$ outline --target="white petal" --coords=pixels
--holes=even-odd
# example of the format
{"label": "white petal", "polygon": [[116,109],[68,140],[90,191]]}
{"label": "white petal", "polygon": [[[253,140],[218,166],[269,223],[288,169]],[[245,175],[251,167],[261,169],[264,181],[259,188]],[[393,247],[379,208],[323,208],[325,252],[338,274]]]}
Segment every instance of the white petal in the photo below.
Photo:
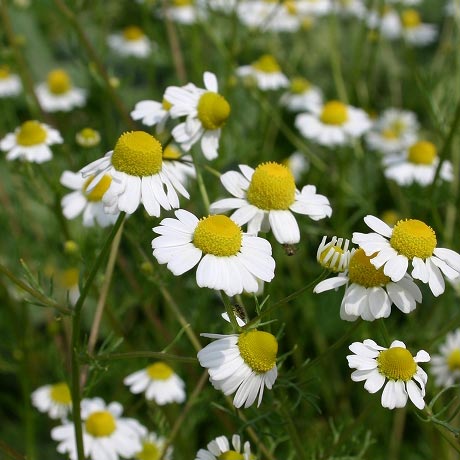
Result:
{"label": "white petal", "polygon": [[423,399],[421,391],[414,381],[410,380],[411,381],[406,382],[406,386],[408,394],[410,399],[417,408],[421,410],[425,407],[425,403]]}
{"label": "white petal", "polygon": [[374,216],[370,215],[367,215],[364,219],[365,223],[374,231],[388,238],[390,238],[392,234],[392,229],[384,222],[378,218]]}
{"label": "white petal", "polygon": [[300,233],[298,225],[296,219],[290,211],[280,210],[273,210],[269,212],[269,219],[270,225],[276,240],[282,244],[294,244],[300,242]]}

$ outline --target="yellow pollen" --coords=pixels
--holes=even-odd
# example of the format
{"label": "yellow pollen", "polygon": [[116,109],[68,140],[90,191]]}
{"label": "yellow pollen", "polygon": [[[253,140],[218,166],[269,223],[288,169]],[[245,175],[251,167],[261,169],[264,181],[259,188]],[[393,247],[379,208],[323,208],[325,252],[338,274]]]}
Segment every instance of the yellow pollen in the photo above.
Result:
{"label": "yellow pollen", "polygon": [[398,138],[398,136],[397,132],[391,129],[386,129],[381,132],[383,138],[387,139],[388,140],[394,140]]}
{"label": "yellow pollen", "polygon": [[49,91],[54,94],[59,95],[67,93],[72,87],[72,83],[68,73],[61,69],[57,69],[50,72],[47,77],[47,83]]}
{"label": "yellow pollen", "polygon": [[447,363],[450,371],[455,371],[460,370],[460,349],[456,349],[452,350],[447,359]]}
{"label": "yellow pollen", "polygon": [[351,282],[366,287],[366,288],[371,287],[383,286],[389,283],[391,279],[383,273],[383,268],[376,269],[369,260],[375,255],[367,256],[362,248],[360,248],[355,251],[351,257],[348,268],[349,270],[348,276]]}
{"label": "yellow pollen", "polygon": [[47,132],[38,121],[32,120],[34,121],[26,121],[21,125],[19,130],[16,134],[16,140],[19,145],[24,146],[29,146],[38,145],[44,143],[47,137]]}
{"label": "yellow pollen", "polygon": [[407,349],[400,347],[394,347],[387,350],[381,351],[377,358],[378,368],[379,372],[387,378],[391,380],[397,380],[408,381],[413,377],[416,372],[417,365],[412,355]]}
{"label": "yellow pollen", "polygon": [[295,182],[293,174],[286,166],[273,162],[267,162],[259,165],[255,170],[250,183],[247,193],[247,198],[250,203],[259,208],[265,210],[287,210],[291,204],[295,202]]}
{"label": "yellow pollen", "polygon": [[168,146],[164,149],[163,154],[163,159],[166,160],[175,160],[179,159],[182,155],[178,148],[170,144],[168,144]]}
{"label": "yellow pollen", "polygon": [[162,167],[162,147],[159,141],[151,135],[143,131],[133,131],[131,132],[126,132],[120,136],[115,146],[112,157],[112,164],[116,170],[124,172],[128,175],[141,177],[154,175],[161,171]]}
{"label": "yellow pollen", "polygon": [[[322,251],[319,257],[319,262],[323,267],[328,269],[333,272],[337,272],[342,271],[340,268],[340,263],[344,252],[341,247],[334,245],[326,248]],[[328,256],[332,250],[334,254],[338,254],[338,257],[335,259],[334,255],[330,256],[326,262],[323,260]]]}
{"label": "yellow pollen", "polygon": [[435,159],[437,155],[437,151],[435,146],[433,143],[426,141],[418,141],[409,148],[408,155],[408,160],[414,164],[423,165],[431,165]]}
{"label": "yellow pollen", "polygon": [[227,257],[237,255],[241,248],[242,236],[242,232],[240,227],[228,217],[223,215],[212,215],[200,220],[195,230],[193,237],[193,244],[206,254],[212,254],[221,257]]}
{"label": "yellow pollen", "polygon": [[252,63],[252,67],[261,72],[268,73],[277,73],[281,71],[281,69],[278,63],[275,58],[271,55],[266,54],[261,56],[258,60]]}
{"label": "yellow pollen", "polygon": [[276,364],[276,359],[278,348],[278,344],[275,337],[271,334],[267,332],[254,330],[240,334],[238,341],[238,346],[241,356],[245,362],[251,369],[257,373],[265,373],[272,369]]}
{"label": "yellow pollen", "polygon": [[0,80],[3,79],[7,79],[10,75],[10,71],[9,66],[5,65],[1,65],[3,66],[0,66]]}
{"label": "yellow pollen", "polygon": [[67,384],[63,382],[52,385],[50,392],[50,396],[53,402],[60,404],[67,405],[71,403],[71,396],[69,388]]}
{"label": "yellow pollen", "polygon": [[78,286],[79,278],[79,272],[78,268],[71,268],[64,270],[61,274],[61,283],[64,288],[70,289],[75,287]]}
{"label": "yellow pollen", "polygon": [[324,123],[330,125],[343,125],[348,119],[348,110],[346,105],[339,101],[334,100],[326,103],[323,108],[322,112],[320,116],[320,120]]}
{"label": "yellow pollen", "polygon": [[162,106],[165,111],[169,111],[171,109],[172,105],[167,99],[163,98],[162,102]]}
{"label": "yellow pollen", "polygon": [[229,117],[230,111],[230,106],[226,99],[218,93],[210,92],[206,92],[199,99],[197,110],[199,119],[206,130],[215,130],[223,126]]}
{"label": "yellow pollen", "polygon": [[155,363],[147,367],[146,371],[149,377],[153,380],[166,380],[170,378],[174,373],[172,369],[168,365],[163,362],[155,362]]}
{"label": "yellow pollen", "polygon": [[237,452],[233,450],[229,450],[221,454],[217,457],[217,460],[244,460],[244,456],[242,454]]}
{"label": "yellow pollen", "polygon": [[307,91],[311,88],[311,85],[309,81],[304,78],[300,77],[296,77],[291,80],[290,87],[290,89],[291,93],[296,94],[301,94]]}
{"label": "yellow pollen", "polygon": [[106,411],[96,411],[91,414],[86,420],[85,425],[86,432],[95,437],[104,437],[109,436],[115,431],[116,427],[116,422],[113,416],[110,412]]}
{"label": "yellow pollen", "polygon": [[142,451],[137,454],[136,454],[135,458],[139,460],[158,460],[160,457],[160,450],[157,445],[151,442],[144,442],[143,445]]}
{"label": "yellow pollen", "polygon": [[109,175],[104,175],[97,184],[90,192],[86,192],[89,186],[94,178],[94,176],[90,176],[83,185],[82,190],[85,195],[87,200],[91,202],[97,202],[101,201],[104,195],[111,185],[112,179]]}
{"label": "yellow pollen", "polygon": [[142,29],[137,26],[129,26],[125,28],[124,28],[122,32],[122,34],[125,40],[130,41],[136,41],[140,39],[144,36]]}
{"label": "yellow pollen", "polygon": [[423,222],[419,220],[411,219],[398,221],[393,229],[390,241],[391,246],[399,253],[405,256],[409,259],[416,257],[423,259],[430,257],[436,247],[437,243],[436,235],[433,229]]}
{"label": "yellow pollen", "polygon": [[404,28],[414,28],[418,27],[421,23],[421,18],[419,12],[413,9],[406,9],[408,10],[404,10],[401,14],[401,18],[402,22]]}

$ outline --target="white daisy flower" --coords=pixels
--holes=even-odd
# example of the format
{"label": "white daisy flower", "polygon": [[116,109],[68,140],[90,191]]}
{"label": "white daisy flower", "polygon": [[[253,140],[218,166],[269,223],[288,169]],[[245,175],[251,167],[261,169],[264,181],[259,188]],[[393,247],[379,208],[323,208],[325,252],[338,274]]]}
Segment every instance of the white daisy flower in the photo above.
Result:
{"label": "white daisy flower", "polygon": [[[142,450],[138,452],[133,457],[138,460],[155,460],[159,459],[163,452],[166,445],[166,440],[162,437],[153,432],[149,432],[145,437],[141,439],[142,445]],[[164,460],[171,460],[172,458],[173,450],[172,446],[169,446],[166,451],[163,457]]]}
{"label": "white daisy flower", "polygon": [[63,420],[67,418],[67,416],[71,410],[72,404],[70,389],[67,384],[63,382],[60,382],[55,384],[42,386],[34,391],[31,396],[33,406],[43,413],[47,413],[50,418]]}
{"label": "white daisy flower", "polygon": [[231,297],[244,291],[249,293],[258,291],[257,278],[268,282],[273,279],[274,275],[275,262],[271,255],[271,247],[269,242],[259,237],[242,233],[241,229],[236,223],[226,216],[218,215],[209,216],[200,220],[188,211],[179,210],[175,212],[177,219],[169,218],[163,219],[158,227],[152,229],[160,235],[152,240],[153,254],[160,264],[167,264],[167,268],[176,276],[183,274],[197,265],[196,281],[199,287],[207,287],[211,289],[222,290]]}
{"label": "white daisy flower", "polygon": [[[130,418],[121,418],[123,407],[117,402],[113,402],[107,405],[101,398],[83,399],[81,405],[81,413],[83,424],[83,434],[84,456],[92,460],[117,460],[121,457],[129,459],[142,449],[141,438],[147,434],[147,430],[137,420]],[[77,454],[75,438],[75,429],[72,422],[67,422],[62,425],[52,429],[51,434],[52,439],[58,442],[57,451],[62,454],[68,454],[71,460],[77,460]]]}
{"label": "white daisy flower", "polygon": [[327,242],[327,236],[323,236],[322,240],[317,251],[317,260],[320,265],[333,272],[339,273],[347,271],[351,255],[354,253],[355,249],[349,250],[349,240],[333,236],[329,242]]}
{"label": "white daisy flower", "polygon": [[399,220],[393,228],[374,216],[368,214],[363,220],[375,233],[366,234],[354,232],[352,242],[362,247],[366,254],[371,257],[371,263],[378,269],[382,267],[385,275],[391,278],[392,282],[397,282],[403,278],[408,269],[411,260],[413,269],[411,274],[413,278],[428,284],[433,294],[437,297],[444,292],[445,286],[443,275],[450,279],[460,276],[460,254],[452,250],[437,247],[437,239],[434,230],[422,221],[413,219]]}
{"label": "white daisy flower", "polygon": [[197,7],[194,0],[170,0],[170,6],[166,9],[165,14],[173,21],[183,25],[190,25],[195,24],[199,20],[205,19],[205,13],[202,9]]}
{"label": "white daisy flower", "polygon": [[162,147],[158,140],[146,132],[140,131],[123,133],[118,140],[113,151],[109,151],[105,156],[89,164],[81,170],[84,178],[94,177],[87,189],[90,193],[106,175],[111,178],[110,186],[102,198],[105,205],[105,211],[111,213],[123,211],[129,214],[133,214],[141,203],[149,215],[158,217],[160,213],[160,207],[166,210],[179,207],[178,193],[189,199],[188,193],[174,173],[174,169],[168,162],[164,162],[162,156]]}
{"label": "white daisy flower", "polygon": [[174,402],[181,403],[185,401],[184,381],[176,374],[170,366],[163,362],[159,361],[150,365],[146,368],[135,372],[129,375],[123,380],[124,384],[130,387],[130,391],[134,394],[145,392],[145,396],[147,400],[153,400],[159,405],[163,405]]}
{"label": "white daisy flower", "polygon": [[100,143],[101,137],[99,132],[89,127],[86,127],[76,133],[75,139],[78,145],[82,147],[89,148],[97,146]]}
{"label": "white daisy flower", "polygon": [[248,409],[258,397],[258,407],[261,403],[265,386],[271,389],[277,377],[276,359],[278,348],[277,340],[272,334],[262,331],[253,330],[239,334],[224,335],[216,334],[201,334],[201,336],[218,340],[209,344],[197,353],[200,365],[208,369],[210,380],[215,389],[221,390],[226,396],[232,394],[236,391],[233,401],[234,407],[239,408],[243,406]]}
{"label": "white daisy flower", "polygon": [[409,43],[416,46],[424,46],[432,43],[436,40],[438,32],[436,25],[430,24],[422,23],[419,12],[414,9],[406,9],[401,12],[402,34],[403,38]]}
{"label": "white daisy flower", "polygon": [[61,111],[66,112],[78,107],[83,107],[86,102],[86,90],[79,88],[73,86],[71,79],[68,73],[62,69],[55,69],[48,74],[46,82],[42,82],[36,86],[35,91],[41,107],[47,112],[54,112]]}
{"label": "white daisy flower", "polygon": [[295,151],[295,152],[281,162],[290,170],[294,177],[295,181],[300,180],[303,175],[309,168],[309,161],[306,157],[305,154],[299,151]]}
{"label": "white daisy flower", "polygon": [[[385,168],[384,173],[385,177],[393,180],[402,186],[407,186],[417,182],[422,186],[426,186],[432,183],[439,163],[436,147],[431,142],[425,141],[418,141],[403,152],[399,154],[389,155],[382,160]],[[448,182],[453,181],[453,168],[450,161],[445,160],[442,165],[439,173],[439,177]]]}
{"label": "white daisy flower", "polygon": [[59,132],[55,129],[43,123],[33,120],[25,122],[12,133],[7,134],[0,142],[0,150],[7,152],[6,159],[9,160],[21,159],[29,162],[42,163],[51,160],[53,155],[50,146],[56,144],[62,144],[63,140]]}
{"label": "white daisy flower", "polygon": [[280,104],[284,106],[291,111],[310,111],[319,106],[322,106],[322,92],[318,87],[314,86],[307,80],[301,77],[296,77],[291,80],[290,84],[289,91],[283,94],[280,100]]}
{"label": "white daisy flower", "polygon": [[3,64],[0,68],[0,98],[3,98],[16,96],[21,93],[22,89],[22,84],[20,79],[18,75],[11,73],[9,67]]}
{"label": "white daisy flower", "polygon": [[269,90],[275,90],[287,87],[289,86],[289,81],[276,60],[272,55],[266,54],[250,65],[241,66],[236,69],[236,74],[241,77],[246,78],[250,81],[254,79],[258,88],[264,91]]}
{"label": "white daisy flower", "polygon": [[142,29],[137,26],[133,25],[126,27],[120,32],[108,35],[107,40],[108,45],[113,51],[122,56],[130,56],[143,59],[148,57],[152,51],[152,42],[144,33]]}
{"label": "white daisy flower", "polygon": [[262,29],[265,31],[280,32],[295,32],[299,30],[302,24],[302,17],[298,8],[296,0],[286,0],[279,3],[273,3],[276,7],[271,14],[267,16],[266,20],[262,25]]}
{"label": "white daisy flower", "polygon": [[404,343],[397,340],[393,341],[388,349],[380,346],[370,339],[366,339],[363,343],[355,342],[348,347],[355,354],[347,356],[349,368],[356,369],[350,376],[354,382],[365,381],[364,388],[370,393],[376,393],[385,385],[381,399],[382,406],[391,409],[405,407],[408,397],[419,410],[425,407],[424,397],[427,374],[417,363],[428,362],[431,358],[425,350],[419,350],[414,358],[407,349]]}
{"label": "white daisy flower", "polygon": [[355,138],[359,137],[369,130],[372,124],[369,117],[365,111],[345,104],[341,102],[333,100],[326,103],[322,106],[312,107],[311,113],[303,113],[296,116],[295,125],[304,137],[325,146],[331,147],[344,145],[348,145]]}
{"label": "white daisy flower", "polygon": [[458,329],[448,334],[447,334],[445,342],[439,347],[439,354],[433,356],[431,362],[431,371],[435,378],[435,384],[438,386],[449,387],[460,381],[460,329]]}
{"label": "white daisy flower", "polygon": [[[387,318],[391,313],[391,307],[394,303],[400,311],[407,314],[416,309],[416,303],[422,302],[422,295],[420,290],[408,274],[396,282],[392,282],[390,278],[384,274],[382,268],[377,269],[371,264],[370,259],[365,253],[363,249],[358,249],[351,254],[348,265],[348,269],[334,278],[326,279],[315,286],[312,292],[319,293],[346,285],[346,289],[341,303],[340,314],[341,319],[348,321],[354,321],[360,317],[364,320],[371,321],[380,318]],[[334,250],[334,255],[339,251]]]}
{"label": "white daisy flower", "polygon": [[353,16],[359,18],[363,18],[367,11],[363,0],[332,0],[332,11],[343,16]]}
{"label": "white daisy flower", "polygon": [[76,173],[69,171],[64,171],[61,176],[60,183],[67,188],[74,190],[73,192],[64,196],[61,201],[62,209],[64,217],[71,220],[83,213],[83,225],[86,227],[91,227],[97,224],[102,227],[106,227],[115,223],[118,217],[118,213],[114,214],[107,214],[104,210],[104,206],[102,198],[109,188],[113,179],[108,175],[104,175],[98,183],[96,187],[92,188],[90,192],[87,190],[95,176],[89,176],[87,179],[83,178],[80,172]]}
{"label": "white daisy flower", "polygon": [[167,87],[164,98],[171,103],[170,113],[172,118],[187,116],[186,121],[173,128],[172,134],[175,140],[186,152],[201,139],[201,148],[204,155],[210,161],[218,156],[219,139],[222,127],[226,122],[230,113],[230,106],[226,99],[218,93],[218,83],[215,75],[210,72],[205,72],[203,77],[205,89],[197,88],[194,84],[189,84],[183,87]]}
{"label": "white daisy flower", "polygon": [[248,224],[248,234],[257,234],[261,231],[268,232],[271,228],[276,240],[282,244],[294,244],[300,242],[300,229],[292,212],[306,215],[315,221],[331,216],[332,210],[328,199],[324,196],[316,193],[316,187],[312,185],[304,186],[300,192],[296,187],[294,177],[286,166],[273,162],[267,162],[259,165],[255,170],[247,165],[238,165],[241,173],[232,170],[221,175],[221,181],[224,186],[235,198],[227,198],[214,202],[209,209],[213,214],[237,209],[230,217],[240,226]]}
{"label": "white daisy flower", "polygon": [[231,441],[231,445],[226,436],[220,436],[216,438],[207,445],[207,449],[201,449],[197,452],[195,460],[218,460],[222,459],[237,460],[250,460],[254,458],[251,452],[249,441],[246,441],[242,447],[241,442],[240,435],[234,434]]}
{"label": "white daisy flower", "polygon": [[164,98],[163,101],[159,102],[152,100],[144,100],[136,103],[134,110],[130,113],[133,120],[141,120],[144,125],[149,126],[156,126],[156,132],[159,133],[163,131],[170,116],[170,112],[171,104]]}

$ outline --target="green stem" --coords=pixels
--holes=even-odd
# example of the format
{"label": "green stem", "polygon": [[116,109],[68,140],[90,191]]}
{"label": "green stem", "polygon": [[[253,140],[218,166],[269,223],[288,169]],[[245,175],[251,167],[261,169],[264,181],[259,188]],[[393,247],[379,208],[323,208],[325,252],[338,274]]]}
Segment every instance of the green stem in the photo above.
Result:
{"label": "green stem", "polygon": [[196,154],[192,153],[193,162],[195,167],[196,173],[197,182],[202,199],[207,213],[209,212],[210,205],[210,201],[202,175],[201,170],[196,159]]}
{"label": "green stem", "polygon": [[283,418],[286,423],[286,427],[293,445],[294,449],[296,453],[295,460],[305,460],[304,444],[301,439],[291,415],[288,409],[288,401],[286,397],[282,397],[284,398],[279,406],[279,409]]}
{"label": "green stem", "polygon": [[335,14],[331,14],[329,20],[329,35],[331,42],[329,47],[330,49],[330,58],[333,77],[338,97],[339,97],[342,102],[347,103],[348,99],[345,83],[343,76],[340,60],[341,56],[339,52],[339,44],[337,35],[338,29],[337,18]]}

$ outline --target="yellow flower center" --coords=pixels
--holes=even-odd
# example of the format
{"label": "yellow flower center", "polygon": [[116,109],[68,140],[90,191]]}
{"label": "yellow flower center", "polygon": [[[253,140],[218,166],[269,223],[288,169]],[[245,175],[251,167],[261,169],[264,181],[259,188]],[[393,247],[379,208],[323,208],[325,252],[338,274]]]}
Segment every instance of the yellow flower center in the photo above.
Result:
{"label": "yellow flower center", "polygon": [[111,185],[112,179],[109,175],[104,175],[98,183],[90,192],[86,192],[86,191],[94,178],[92,174],[84,183],[82,189],[83,193],[86,195],[86,199],[91,202],[97,202],[101,201],[104,195]]}
{"label": "yellow flower center", "polygon": [[171,109],[172,105],[167,99],[163,98],[162,101],[162,106],[165,111],[169,111]]}
{"label": "yellow flower center", "polygon": [[67,384],[63,382],[52,385],[50,392],[50,396],[53,402],[60,404],[67,405],[71,403],[71,396],[69,388]]}
{"label": "yellow flower center", "polygon": [[298,10],[297,7],[297,6],[294,0],[285,0],[283,4],[289,14],[294,15],[296,15]]}
{"label": "yellow flower center", "polygon": [[244,456],[242,454],[237,452],[233,450],[229,450],[221,454],[217,457],[217,460],[244,460]]}
{"label": "yellow flower center", "polygon": [[431,165],[435,159],[437,155],[437,151],[435,146],[433,143],[426,141],[419,141],[414,144],[409,148],[408,155],[408,160],[414,164],[423,165]]}
{"label": "yellow flower center", "polygon": [[172,2],[173,6],[178,7],[191,5],[193,4],[193,0],[172,0]]}
{"label": "yellow flower center", "polygon": [[381,351],[377,357],[378,369],[380,373],[390,380],[396,380],[409,381],[416,372],[417,365],[412,355],[407,349],[400,347],[394,347],[387,350]]}
{"label": "yellow flower center", "polygon": [[322,112],[320,116],[320,120],[325,124],[332,125],[343,125],[348,119],[348,110],[346,105],[339,101],[334,100],[326,103],[323,107]]}
{"label": "yellow flower center", "polygon": [[267,332],[254,330],[241,334],[238,339],[238,346],[241,356],[247,365],[254,371],[258,373],[265,373],[272,369],[276,364],[276,359],[278,348],[278,344],[275,337],[271,334]]}
{"label": "yellow flower center", "polygon": [[223,215],[213,215],[200,220],[195,230],[193,237],[193,242],[196,247],[200,249],[206,254],[212,254],[221,257],[226,257],[235,255],[240,251],[242,239],[242,232],[240,227],[228,217]]}
{"label": "yellow flower center", "polygon": [[402,22],[404,28],[414,28],[418,27],[421,23],[421,18],[419,12],[413,9],[406,9],[408,10],[404,10],[401,14],[401,18]]}
{"label": "yellow flower center", "polygon": [[398,138],[398,134],[395,130],[391,129],[384,129],[381,133],[381,134],[384,139],[390,140],[394,140]]}
{"label": "yellow flower center", "polygon": [[166,380],[170,378],[174,373],[172,369],[168,365],[163,362],[156,362],[151,365],[147,367],[146,371],[149,377],[153,380]]}
{"label": "yellow flower center", "polygon": [[273,162],[267,162],[259,165],[255,170],[250,183],[247,193],[247,200],[256,207],[266,210],[287,210],[291,204],[295,201],[295,182],[293,174],[286,166]]}
{"label": "yellow flower center", "polygon": [[161,171],[162,167],[162,147],[159,141],[151,135],[143,131],[133,131],[131,132],[126,132],[120,136],[115,146],[112,157],[112,164],[116,170],[124,172],[129,175],[142,177],[154,175]]}
{"label": "yellow flower center", "polygon": [[31,121],[26,121],[21,125],[19,130],[16,135],[16,140],[19,145],[24,146],[29,146],[38,145],[44,143],[47,137],[47,132],[38,121],[33,120]]}
{"label": "yellow flower center", "polygon": [[160,457],[160,450],[157,445],[151,442],[144,442],[143,445],[142,451],[137,454],[136,454],[135,458],[139,460],[158,460]]}
{"label": "yellow flower center", "polygon": [[10,71],[9,66],[5,65],[1,65],[3,66],[0,66],[0,80],[3,79],[7,79],[10,75]]}
{"label": "yellow flower center", "polygon": [[[341,247],[334,245],[331,246],[326,248],[321,252],[319,258],[319,262],[323,267],[328,269],[333,272],[344,271],[340,269],[340,263],[344,252]],[[329,257],[327,261],[325,261],[326,256],[328,256],[332,250],[333,251],[333,255]],[[338,257],[334,255],[338,253]]]}
{"label": "yellow flower center", "polygon": [[178,148],[170,144],[169,143],[165,149],[164,148],[163,155],[163,159],[166,160],[176,160],[180,158],[181,157],[181,153]]}
{"label": "yellow flower center", "polygon": [[116,423],[115,419],[111,413],[107,411],[96,411],[91,414],[86,420],[85,425],[86,432],[95,437],[104,437],[109,436],[115,431],[116,427]]}
{"label": "yellow flower center", "polygon": [[271,55],[266,54],[262,56],[256,61],[252,65],[253,68],[261,72],[268,73],[277,73],[281,71],[281,69],[278,63],[275,58]]}
{"label": "yellow flower center", "polygon": [[78,286],[79,278],[79,272],[78,268],[71,268],[64,270],[61,274],[61,283],[64,288],[70,289],[75,287]]}
{"label": "yellow flower center", "polygon": [[200,97],[197,108],[198,114],[198,118],[206,130],[215,130],[223,126],[229,117],[230,111],[230,106],[226,99],[218,93],[210,92],[206,92]]}
{"label": "yellow flower center", "polygon": [[76,138],[77,143],[81,146],[86,147],[92,147],[97,145],[100,141],[100,136],[99,132],[91,128],[87,127],[77,133]]}
{"label": "yellow flower center", "polygon": [[311,88],[311,84],[310,83],[307,79],[300,77],[296,77],[291,80],[290,87],[291,94],[292,93],[297,94],[301,94],[307,91]]}
{"label": "yellow flower center", "polygon": [[369,260],[375,255],[367,256],[362,248],[357,249],[351,257],[348,268],[349,270],[348,276],[351,282],[358,284],[367,288],[381,286],[388,284],[390,282],[390,278],[383,273],[383,268],[376,269]]}
{"label": "yellow flower center", "polygon": [[447,363],[450,371],[453,371],[460,370],[460,349],[454,349],[449,355],[447,359]]}
{"label": "yellow flower center", "polygon": [[54,94],[59,95],[67,93],[72,87],[72,83],[68,73],[61,69],[57,69],[50,72],[47,77],[47,83],[49,91]]}
{"label": "yellow flower center", "polygon": [[130,41],[136,41],[140,39],[144,36],[142,29],[137,26],[129,26],[125,28],[124,28],[122,32],[122,34],[125,40]]}
{"label": "yellow flower center", "polygon": [[426,259],[432,255],[437,243],[436,235],[433,229],[423,222],[415,219],[399,220],[393,229],[390,241],[391,246],[399,253],[405,256],[409,259],[413,259],[414,257],[418,257],[422,259]]}

